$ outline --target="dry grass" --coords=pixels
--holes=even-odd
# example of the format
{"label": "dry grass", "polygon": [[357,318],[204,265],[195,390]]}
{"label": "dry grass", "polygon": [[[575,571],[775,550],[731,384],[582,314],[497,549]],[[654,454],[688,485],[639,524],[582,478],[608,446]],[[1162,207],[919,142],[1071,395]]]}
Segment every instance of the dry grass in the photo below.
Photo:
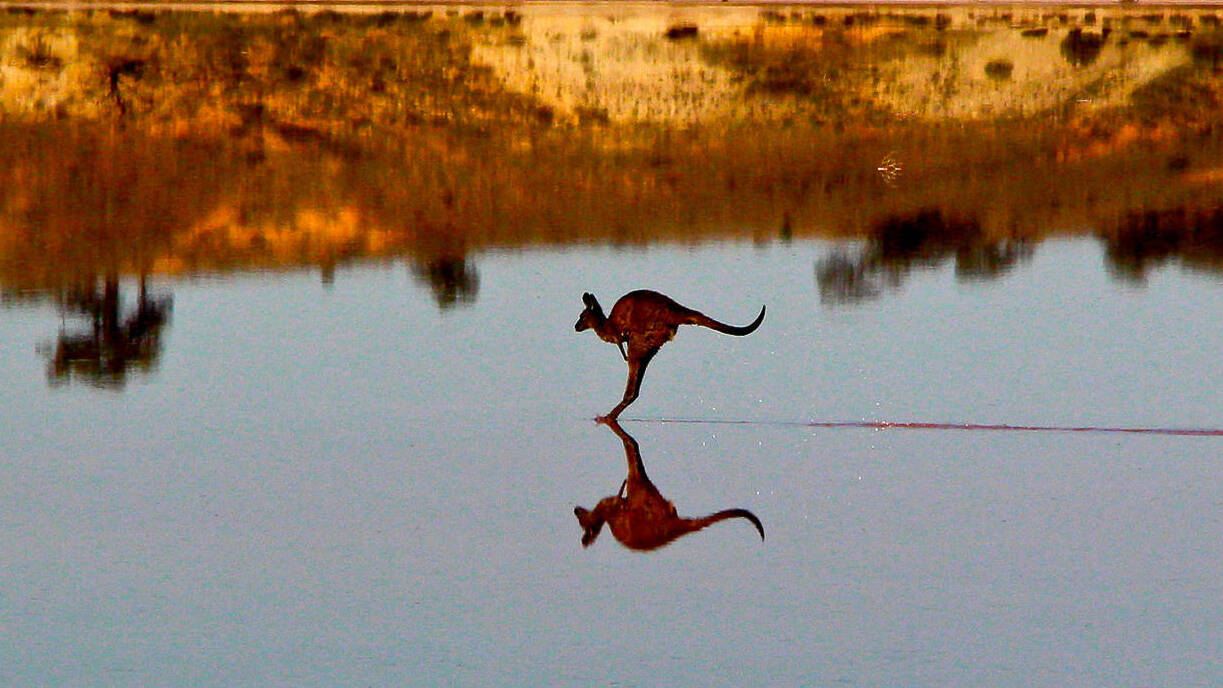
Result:
{"label": "dry grass", "polygon": [[[0,281],[8,288],[58,285],[95,274],[199,271],[273,266],[332,265],[349,259],[407,255],[423,265],[442,265],[489,247],[736,239],[763,242],[819,237],[877,237],[886,227],[911,227],[934,208],[976,246],[980,265],[1002,260],[987,247],[1066,234],[1116,235],[1136,212],[1206,212],[1223,204],[1217,180],[1223,167],[1223,122],[1210,14],[1188,13],[1154,23],[1140,15],[1090,10],[1017,14],[975,9],[890,15],[860,10],[734,15],[709,9],[641,21],[637,45],[617,22],[590,19],[564,23],[530,13],[458,9],[358,15],[292,12],[253,14],[171,12],[11,13],[0,19],[0,128],[7,146],[0,148]],[[1168,69],[1114,84],[1079,57],[1061,59],[1080,81],[1049,103],[1001,116],[952,116],[958,92],[1034,89],[1025,54],[999,55],[979,37],[1006,34],[996,45],[1057,53],[1074,26],[1192,26],[1193,38],[1141,49],[1146,65],[1172,64]],[[541,76],[525,91],[480,56],[515,54],[548,40],[557,59],[587,45],[591,89],[581,101]],[[653,54],[653,70],[704,69],[713,85],[678,88],[674,78],[640,95],[659,116],[633,116],[616,84],[639,83],[609,60],[617,54],[635,63]],[[938,85],[938,107],[896,106],[900,73]],[[951,78],[947,64],[966,64],[964,54],[981,63],[966,76]],[[1128,54],[1109,39],[1095,64]],[[716,108],[690,101],[705,90],[723,99]],[[885,158],[898,164],[894,177],[879,173]],[[668,38],[675,25],[697,29]]]}

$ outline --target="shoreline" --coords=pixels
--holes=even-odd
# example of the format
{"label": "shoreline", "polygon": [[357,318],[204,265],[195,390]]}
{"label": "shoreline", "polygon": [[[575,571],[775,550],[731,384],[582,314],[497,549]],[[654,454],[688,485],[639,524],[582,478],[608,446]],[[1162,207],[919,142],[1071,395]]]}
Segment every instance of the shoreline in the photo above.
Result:
{"label": "shoreline", "polygon": [[309,8],[323,10],[384,10],[397,7],[411,8],[508,7],[551,8],[555,9],[596,7],[649,9],[730,7],[741,8],[766,7],[808,7],[857,9],[901,7],[919,9],[962,8],[1107,8],[1139,10],[1166,8],[1191,9],[1222,9],[1223,2],[1202,2],[1198,0],[1159,0],[1154,2],[1122,0],[1078,0],[1071,2],[1059,0],[1030,0],[1019,2],[996,0],[890,0],[882,2],[832,0],[659,0],[655,2],[603,0],[576,2],[569,0],[260,0],[227,0],[204,2],[192,0],[123,0],[119,2],[59,0],[39,0],[31,2],[0,2],[0,9],[38,8],[43,9],[124,9],[128,8],[182,10]]}

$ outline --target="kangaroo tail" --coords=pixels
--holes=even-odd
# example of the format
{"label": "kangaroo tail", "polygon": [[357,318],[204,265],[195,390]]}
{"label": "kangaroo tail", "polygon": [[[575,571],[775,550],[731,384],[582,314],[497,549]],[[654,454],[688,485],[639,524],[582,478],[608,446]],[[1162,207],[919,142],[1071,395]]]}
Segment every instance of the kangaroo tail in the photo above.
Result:
{"label": "kangaroo tail", "polygon": [[698,312],[694,312],[690,324],[700,325],[728,335],[743,336],[747,335],[755,331],[761,324],[765,316],[766,308],[762,305],[761,311],[753,322],[745,326],[735,326],[723,323]]}
{"label": "kangaroo tail", "polygon": [[751,512],[745,509],[736,508],[720,511],[710,515],[700,520],[700,527],[705,527],[721,521],[733,518],[743,518],[751,522],[758,532],[763,542],[765,536],[763,526],[759,519]]}

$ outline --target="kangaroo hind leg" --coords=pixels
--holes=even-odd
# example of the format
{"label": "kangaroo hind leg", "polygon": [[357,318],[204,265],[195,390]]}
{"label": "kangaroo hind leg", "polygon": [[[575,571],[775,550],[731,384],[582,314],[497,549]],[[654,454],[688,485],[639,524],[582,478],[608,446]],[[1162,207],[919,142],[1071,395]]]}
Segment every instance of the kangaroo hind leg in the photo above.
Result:
{"label": "kangaroo hind leg", "polygon": [[657,352],[657,348],[644,351],[634,351],[631,344],[628,359],[629,371],[623,398],[603,419],[610,420],[616,419],[621,412],[638,398],[641,385],[647,366]]}

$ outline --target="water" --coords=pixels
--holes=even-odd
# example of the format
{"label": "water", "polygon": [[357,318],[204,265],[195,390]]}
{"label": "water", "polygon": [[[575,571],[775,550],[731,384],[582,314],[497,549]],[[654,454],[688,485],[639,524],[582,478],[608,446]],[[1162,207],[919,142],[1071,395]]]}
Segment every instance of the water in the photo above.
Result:
{"label": "water", "polygon": [[[63,87],[117,44],[67,41],[95,32],[43,32],[42,50],[13,51],[44,88],[63,65],[58,116],[23,110],[8,117],[0,230],[0,684],[19,686],[653,685],[1215,685],[1223,671],[1221,438],[1149,431],[1222,429],[1223,280],[1218,269],[1217,112],[1197,87],[1218,80],[1205,61],[1210,10],[1194,10],[1191,38],[1172,35],[1174,10],[1129,20],[1150,34],[1065,63],[1115,76],[1091,96],[1131,107],[1072,116],[1018,96],[1027,62],[1015,55],[1008,97],[1021,104],[1001,119],[965,114],[991,99],[940,100],[888,123],[923,68],[983,62],[994,39],[1059,51],[1072,25],[1033,9],[931,47],[939,20],[893,18],[916,32],[866,60],[838,51],[846,75],[874,62],[885,75],[873,106],[821,92],[818,106],[725,76],[729,49],[709,36],[757,29],[772,42],[815,25],[748,8],[681,10],[701,28],[691,45],[662,37],[677,18],[630,6],[615,29],[603,9],[524,7],[521,19],[476,22],[470,9],[406,21],[406,33],[325,16],[333,53],[290,53],[305,69],[205,41],[201,56],[248,54],[249,63],[200,60],[219,101],[204,111],[166,82],[167,56],[119,71],[118,97]],[[642,286],[739,325],[768,305],[761,329],[741,339],[685,326],[652,362],[639,399],[620,416],[655,487],[684,517],[747,508],[765,529],[734,518],[645,553],[622,546],[608,527],[586,548],[575,512],[619,491],[629,472],[622,438],[593,420],[620,400],[627,368],[614,347],[572,327],[588,290],[604,303]],[[634,64],[650,53],[669,66],[705,49],[709,87],[764,89],[718,112],[685,110],[666,88],[639,102],[651,121],[625,121],[627,79],[592,89],[607,100],[578,106],[566,79],[489,125],[500,54],[517,42],[558,75],[571,44]],[[348,41],[366,34],[373,53],[423,49],[415,74],[462,74],[434,120],[396,119],[425,101],[409,90],[369,111],[383,141],[354,123],[342,98],[329,117],[317,104],[345,87]],[[269,29],[251,14],[240,31],[218,14],[98,14],[96,33],[150,38],[120,47],[153,51],[165,35],[227,37],[253,49]],[[829,119],[844,105],[850,119],[746,130],[810,106]],[[1125,98],[1154,79],[1174,106],[1153,113]],[[489,68],[470,71],[437,44],[473,41]],[[19,47],[43,16],[9,13],[5,29]]]}
{"label": "water", "polygon": [[[12,685],[139,685],[532,684],[542,675],[563,684],[801,682],[867,685],[1209,683],[1217,674],[1220,529],[1217,438],[1027,432],[824,429],[792,422],[862,419],[1144,427],[1218,427],[1221,380],[1212,362],[1222,284],[1189,273],[1163,269],[1141,290],[1107,276],[1096,244],[1070,240],[1040,247],[1029,266],[993,284],[964,283],[945,268],[921,273],[890,299],[851,308],[821,305],[812,267],[828,245],[489,254],[479,257],[481,297],[468,307],[442,311],[402,265],[361,265],[340,271],[329,285],[308,272],[167,283],[175,308],[158,366],[117,390],[49,384],[37,344],[55,333],[60,318],[42,308],[6,311],[4,445],[5,681]],[[648,278],[650,284],[729,319],[745,319],[761,301],[770,306],[764,327],[743,340],[687,328],[662,350],[625,422],[658,489],[686,516],[747,507],[764,522],[764,542],[742,520],[722,523],[652,553],[630,553],[606,533],[584,550],[571,510],[615,493],[626,474],[621,441],[590,419],[618,400],[625,368],[612,346],[572,332],[583,288],[610,295]],[[743,424],[659,422],[655,419],[751,422]]]}

